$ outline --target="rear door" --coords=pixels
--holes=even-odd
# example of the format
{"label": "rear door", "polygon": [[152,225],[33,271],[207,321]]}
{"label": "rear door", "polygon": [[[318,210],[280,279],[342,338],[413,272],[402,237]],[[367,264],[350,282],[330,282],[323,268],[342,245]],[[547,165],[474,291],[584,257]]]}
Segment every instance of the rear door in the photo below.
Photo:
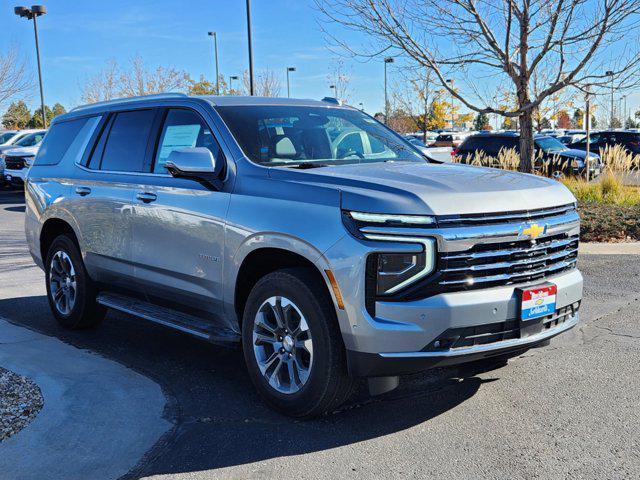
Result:
{"label": "rear door", "polygon": [[225,221],[230,195],[229,191],[213,191],[193,180],[173,178],[163,166],[172,150],[185,147],[206,147],[211,151],[217,162],[225,162],[225,157],[214,135],[214,131],[199,112],[185,108],[169,108],[163,110],[162,119],[155,135],[157,139],[147,175],[142,178],[134,193],[133,200],[133,258],[136,280],[143,288],[152,301],[178,307],[196,306],[199,314],[203,311],[215,317],[221,312],[223,256]]}
{"label": "rear door", "polygon": [[74,176],[69,207],[78,224],[82,239],[86,267],[95,280],[128,289],[132,287],[133,269],[131,250],[132,208],[134,189],[138,183],[138,176],[142,174],[153,123],[158,111],[154,109],[142,109],[111,113],[105,120],[95,145]]}

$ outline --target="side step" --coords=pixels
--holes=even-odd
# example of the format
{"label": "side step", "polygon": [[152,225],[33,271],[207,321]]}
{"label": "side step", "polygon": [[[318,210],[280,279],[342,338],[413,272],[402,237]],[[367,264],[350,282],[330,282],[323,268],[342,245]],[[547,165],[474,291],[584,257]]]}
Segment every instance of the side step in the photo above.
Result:
{"label": "side step", "polygon": [[198,317],[122,295],[104,292],[98,295],[97,302],[106,307],[139,317],[204,339],[214,343],[223,345],[236,344],[240,343],[240,335],[227,328]]}

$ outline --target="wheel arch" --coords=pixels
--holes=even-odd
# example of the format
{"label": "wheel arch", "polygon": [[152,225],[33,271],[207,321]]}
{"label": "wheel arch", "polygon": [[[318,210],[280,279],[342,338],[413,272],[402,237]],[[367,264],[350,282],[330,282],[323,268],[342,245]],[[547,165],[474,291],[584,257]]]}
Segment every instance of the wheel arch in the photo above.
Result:
{"label": "wheel arch", "polygon": [[[336,299],[326,272],[329,268],[328,263],[322,254],[304,242],[298,241],[292,242],[288,241],[287,245],[271,244],[248,250],[237,256],[234,262],[236,275],[231,282],[233,288],[230,294],[232,300],[230,304],[238,325],[240,327],[247,299],[251,290],[260,278],[272,272],[286,268],[300,267],[305,268],[312,272],[325,288],[323,293],[331,300],[335,309],[337,304]],[[295,244],[299,248],[293,248]]]}

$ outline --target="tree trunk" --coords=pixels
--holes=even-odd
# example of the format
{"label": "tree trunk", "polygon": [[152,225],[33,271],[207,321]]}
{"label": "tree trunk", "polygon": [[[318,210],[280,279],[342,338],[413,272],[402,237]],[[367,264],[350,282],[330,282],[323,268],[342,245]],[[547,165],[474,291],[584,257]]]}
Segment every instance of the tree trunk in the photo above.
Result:
{"label": "tree trunk", "polygon": [[520,158],[519,171],[525,173],[533,173],[534,171],[533,165],[534,157],[534,140],[533,117],[531,110],[526,110],[520,117]]}

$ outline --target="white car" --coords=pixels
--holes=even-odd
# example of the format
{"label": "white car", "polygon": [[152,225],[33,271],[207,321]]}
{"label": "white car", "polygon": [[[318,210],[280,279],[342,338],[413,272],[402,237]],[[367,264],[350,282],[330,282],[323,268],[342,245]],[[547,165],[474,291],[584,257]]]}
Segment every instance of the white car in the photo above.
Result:
{"label": "white car", "polygon": [[4,174],[4,178],[5,182],[15,186],[21,186],[23,185],[29,170],[32,165],[36,155],[40,147],[40,142],[37,145],[29,147],[19,147],[3,152]]}
{"label": "white car", "polygon": [[21,147],[32,147],[39,144],[46,134],[46,130],[39,129],[35,130],[19,131],[19,137],[12,139],[10,144],[8,143],[0,146],[0,185],[5,181],[5,176],[4,172],[5,166],[5,157],[8,151]]}

